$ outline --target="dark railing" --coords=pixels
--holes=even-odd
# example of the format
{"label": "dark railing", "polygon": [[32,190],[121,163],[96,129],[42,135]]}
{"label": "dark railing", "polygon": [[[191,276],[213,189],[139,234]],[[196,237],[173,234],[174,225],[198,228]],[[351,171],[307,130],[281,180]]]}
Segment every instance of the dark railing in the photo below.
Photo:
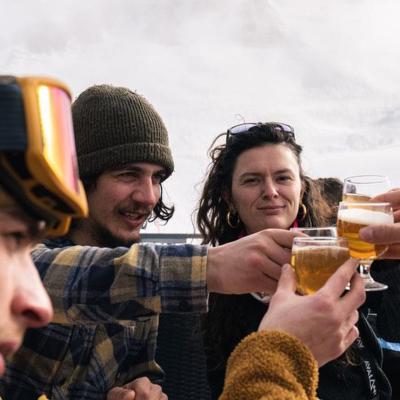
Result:
{"label": "dark railing", "polygon": [[145,242],[168,243],[192,243],[199,244],[201,241],[201,234],[194,234],[172,233],[142,233],[141,236],[141,242]]}

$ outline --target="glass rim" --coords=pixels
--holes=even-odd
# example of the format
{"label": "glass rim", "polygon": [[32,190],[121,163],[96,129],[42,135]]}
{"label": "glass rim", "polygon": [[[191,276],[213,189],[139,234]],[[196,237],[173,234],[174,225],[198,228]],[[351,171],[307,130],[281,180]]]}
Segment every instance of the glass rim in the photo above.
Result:
{"label": "glass rim", "polygon": [[355,202],[349,201],[342,201],[340,202],[339,203],[339,207],[342,205],[350,205],[354,206],[351,208],[357,208],[357,206],[379,206],[383,207],[390,206],[391,208],[391,203],[389,202],[359,202],[353,201]]}
{"label": "glass rim", "polygon": [[[348,182],[354,184],[374,184],[383,182],[388,180],[388,177],[384,175],[374,174],[367,174],[363,175],[357,175],[344,178],[343,182]],[[367,182],[361,180],[364,178],[368,178],[366,177],[374,178],[378,179],[375,181],[371,181]],[[356,179],[360,179],[359,181]]]}
{"label": "glass rim", "polygon": [[315,231],[322,230],[320,231],[327,230],[337,230],[336,226],[329,226],[325,227],[309,227],[311,228],[305,227],[292,227],[291,226],[290,231],[297,231],[295,230],[302,231]]}
{"label": "glass rim", "polygon": [[342,239],[347,240],[347,238],[340,236],[334,236],[330,237],[326,236],[295,236],[297,237],[293,238],[293,241],[298,240],[314,240],[319,241],[317,240],[324,241],[335,241],[340,240]]}
{"label": "glass rim", "polygon": [[293,239],[292,249],[296,243],[306,243],[310,242],[310,244],[326,244],[328,243],[339,244],[341,243],[348,245],[348,239],[344,237],[338,236],[334,237],[318,236],[311,237],[313,236],[298,236]]}

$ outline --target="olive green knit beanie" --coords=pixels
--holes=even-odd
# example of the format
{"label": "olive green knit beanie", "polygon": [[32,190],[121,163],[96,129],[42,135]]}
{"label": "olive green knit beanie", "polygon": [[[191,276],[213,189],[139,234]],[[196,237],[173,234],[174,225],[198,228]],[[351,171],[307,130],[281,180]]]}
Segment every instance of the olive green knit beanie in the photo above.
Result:
{"label": "olive green knit beanie", "polygon": [[174,165],[169,144],[167,130],[160,116],[146,99],[138,94],[126,88],[107,85],[97,85],[89,88],[80,94],[72,106],[73,121],[80,174],[81,178],[89,177],[102,172],[110,168],[128,163],[143,162],[158,164],[165,168],[168,176],[174,171]]}

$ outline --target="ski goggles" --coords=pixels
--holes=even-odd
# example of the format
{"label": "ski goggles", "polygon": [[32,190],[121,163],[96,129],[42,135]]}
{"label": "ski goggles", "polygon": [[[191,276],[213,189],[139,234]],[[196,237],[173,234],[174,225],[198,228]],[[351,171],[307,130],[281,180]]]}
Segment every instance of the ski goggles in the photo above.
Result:
{"label": "ski goggles", "polygon": [[78,218],[87,216],[88,211],[85,193],[79,177],[71,111],[71,95],[67,87],[60,82],[49,78],[0,76],[0,183],[33,217],[46,220],[46,234],[59,236],[67,232],[72,218]]}
{"label": "ski goggles", "polygon": [[263,123],[260,122],[256,123],[244,123],[236,125],[232,127],[227,130],[226,139],[227,143],[231,137],[241,134],[250,133],[252,128],[256,127],[260,128],[267,127],[271,128],[277,131],[285,132],[286,133],[295,140],[294,129],[293,127],[287,124],[276,122],[271,122]]}

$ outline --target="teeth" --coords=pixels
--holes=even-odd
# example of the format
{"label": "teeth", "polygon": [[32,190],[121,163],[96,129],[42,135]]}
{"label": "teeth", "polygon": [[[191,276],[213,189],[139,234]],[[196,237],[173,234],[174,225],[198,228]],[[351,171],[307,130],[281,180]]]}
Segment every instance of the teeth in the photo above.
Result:
{"label": "teeth", "polygon": [[134,213],[131,213],[128,212],[124,213],[124,214],[129,217],[134,218],[138,217],[138,214]]}

